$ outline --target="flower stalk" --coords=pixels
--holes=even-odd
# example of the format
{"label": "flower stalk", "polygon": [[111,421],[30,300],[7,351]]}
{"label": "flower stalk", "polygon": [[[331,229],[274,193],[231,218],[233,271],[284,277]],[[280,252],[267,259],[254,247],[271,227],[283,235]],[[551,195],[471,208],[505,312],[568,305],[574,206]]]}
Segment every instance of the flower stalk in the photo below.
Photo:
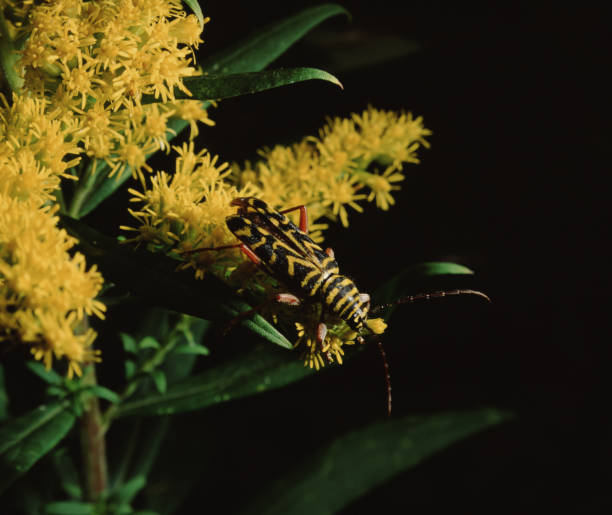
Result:
{"label": "flower stalk", "polygon": [[[102,419],[98,398],[90,393],[83,402],[83,413],[80,420],[80,435],[84,480],[87,499],[94,502],[98,500],[105,491],[108,483],[106,449]],[[93,386],[97,384],[95,368],[92,364],[84,370],[82,382],[83,386]]]}

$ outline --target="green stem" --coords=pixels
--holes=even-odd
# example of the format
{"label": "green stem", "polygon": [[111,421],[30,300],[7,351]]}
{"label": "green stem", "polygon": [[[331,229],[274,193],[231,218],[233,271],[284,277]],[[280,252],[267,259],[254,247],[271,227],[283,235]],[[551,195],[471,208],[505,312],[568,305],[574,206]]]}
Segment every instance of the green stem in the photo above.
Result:
{"label": "green stem", "polygon": [[[81,425],[80,438],[86,490],[88,500],[94,502],[98,500],[106,489],[108,481],[105,440],[101,414],[98,399],[95,395],[90,395],[83,402],[83,414],[80,420]],[[82,381],[83,385],[93,385],[97,384],[95,370],[93,364],[85,369]]]}
{"label": "green stem", "polygon": [[176,345],[179,340],[178,336],[182,333],[182,328],[180,322],[171,332],[167,337],[165,344],[160,346],[152,356],[142,364],[128,383],[123,391],[119,396],[120,398],[119,402],[110,405],[102,417],[103,432],[107,432],[110,427],[111,422],[118,414],[121,404],[135,393],[143,379],[144,379],[161,364],[162,364],[166,356]]}
{"label": "green stem", "polygon": [[82,206],[87,199],[96,182],[96,170],[93,169],[92,163],[90,163],[83,177],[79,181],[69,209],[68,213],[72,218],[79,219]]}

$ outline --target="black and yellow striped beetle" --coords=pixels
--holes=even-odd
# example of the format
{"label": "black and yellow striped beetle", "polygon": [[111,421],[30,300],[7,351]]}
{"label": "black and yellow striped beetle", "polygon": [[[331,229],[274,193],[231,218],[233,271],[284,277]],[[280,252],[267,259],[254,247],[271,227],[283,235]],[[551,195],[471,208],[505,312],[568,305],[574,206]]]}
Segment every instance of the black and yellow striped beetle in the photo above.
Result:
{"label": "black and yellow striped beetle", "polygon": [[[357,333],[356,341],[363,343],[363,333],[376,333],[368,316],[370,309],[370,296],[366,293],[361,293],[351,279],[339,273],[339,267],[331,248],[323,249],[308,236],[308,220],[306,206],[299,206],[279,211],[273,210],[263,201],[254,197],[238,197],[230,203],[237,208],[237,213],[226,218],[227,227],[242,243],[218,247],[197,249],[189,252],[238,248],[252,261],[285,286],[290,292],[275,294],[274,301],[297,306],[303,302],[319,302],[326,312],[342,320]],[[483,293],[472,290],[453,290],[412,296],[401,299],[394,304],[458,294],[476,294],[488,298]],[[384,350],[378,339],[386,374],[388,405],[388,412],[391,413],[391,389],[389,369]],[[321,317],[317,330],[317,342],[322,345],[327,333],[327,328]],[[300,211],[299,228],[285,214],[296,210]],[[246,313],[253,314],[258,307]],[[388,306],[377,306],[377,310]]]}

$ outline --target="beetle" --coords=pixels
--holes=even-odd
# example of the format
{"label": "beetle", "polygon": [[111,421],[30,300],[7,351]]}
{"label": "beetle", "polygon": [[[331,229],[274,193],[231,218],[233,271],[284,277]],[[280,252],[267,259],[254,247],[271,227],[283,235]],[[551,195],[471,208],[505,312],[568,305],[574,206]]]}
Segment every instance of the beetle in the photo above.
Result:
{"label": "beetle", "polygon": [[[195,249],[184,254],[210,250],[238,248],[253,262],[262,268],[271,276],[288,288],[289,293],[277,293],[273,298],[278,302],[290,305],[298,305],[303,302],[320,303],[322,307],[321,316],[316,333],[317,342],[322,345],[327,334],[327,327],[323,320],[324,312],[345,321],[348,326],[357,333],[357,342],[364,343],[363,332],[375,332],[369,327],[370,297],[367,293],[360,293],[353,280],[341,274],[332,248],[323,249],[308,236],[308,219],[306,207],[302,205],[279,211],[272,209],[263,201],[255,197],[237,197],[229,204],[237,208],[236,214],[226,217],[226,226],[239,239],[240,243],[217,247]],[[406,297],[391,304],[376,306],[377,310],[400,303],[411,302],[421,299],[429,299],[451,295],[470,294],[479,295],[489,300],[485,294],[474,290],[450,290]],[[389,368],[382,344],[378,341],[386,373],[388,400],[388,412],[391,413],[391,389]],[[297,209],[300,213],[299,228],[285,214]],[[240,318],[256,313],[259,307],[240,314]]]}

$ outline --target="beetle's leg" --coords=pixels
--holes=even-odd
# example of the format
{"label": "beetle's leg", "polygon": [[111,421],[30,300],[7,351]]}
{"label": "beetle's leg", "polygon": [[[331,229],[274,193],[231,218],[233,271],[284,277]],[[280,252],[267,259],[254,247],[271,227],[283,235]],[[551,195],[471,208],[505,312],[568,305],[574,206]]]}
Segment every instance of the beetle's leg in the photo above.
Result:
{"label": "beetle's leg", "polygon": [[294,295],[289,293],[278,293],[280,294],[276,294],[274,300],[275,300],[280,303],[297,306],[301,303],[300,299]]}
{"label": "beetle's leg", "polygon": [[370,307],[370,295],[366,293],[359,293],[359,299],[361,303],[365,305],[365,312],[369,311]]}
{"label": "beetle's leg", "polygon": [[327,334],[327,327],[325,323],[321,322],[318,324],[317,331],[317,341],[320,345],[321,344],[323,343]]}
{"label": "beetle's leg", "polygon": [[256,265],[260,265],[261,264],[261,260],[249,247],[244,244],[240,244],[239,246],[241,250],[247,257],[250,260]]}
{"label": "beetle's leg", "polygon": [[387,361],[386,354],[380,339],[377,339],[377,343],[383,362],[385,370],[385,375],[387,390],[387,412],[389,417],[391,415],[392,405],[391,381],[390,372],[389,366]]}
{"label": "beetle's leg", "polygon": [[275,294],[268,298],[268,299],[257,306],[245,311],[241,312],[229,321],[223,333],[226,334],[236,325],[246,319],[256,314],[266,307],[272,302],[279,302],[279,303],[297,306],[302,303],[299,298],[289,293],[281,293],[279,294]]}
{"label": "beetle's leg", "polygon": [[308,233],[308,220],[307,209],[305,205],[301,205],[295,207],[279,211],[279,213],[283,214],[297,210],[300,210],[300,216],[299,227],[302,232]]}

